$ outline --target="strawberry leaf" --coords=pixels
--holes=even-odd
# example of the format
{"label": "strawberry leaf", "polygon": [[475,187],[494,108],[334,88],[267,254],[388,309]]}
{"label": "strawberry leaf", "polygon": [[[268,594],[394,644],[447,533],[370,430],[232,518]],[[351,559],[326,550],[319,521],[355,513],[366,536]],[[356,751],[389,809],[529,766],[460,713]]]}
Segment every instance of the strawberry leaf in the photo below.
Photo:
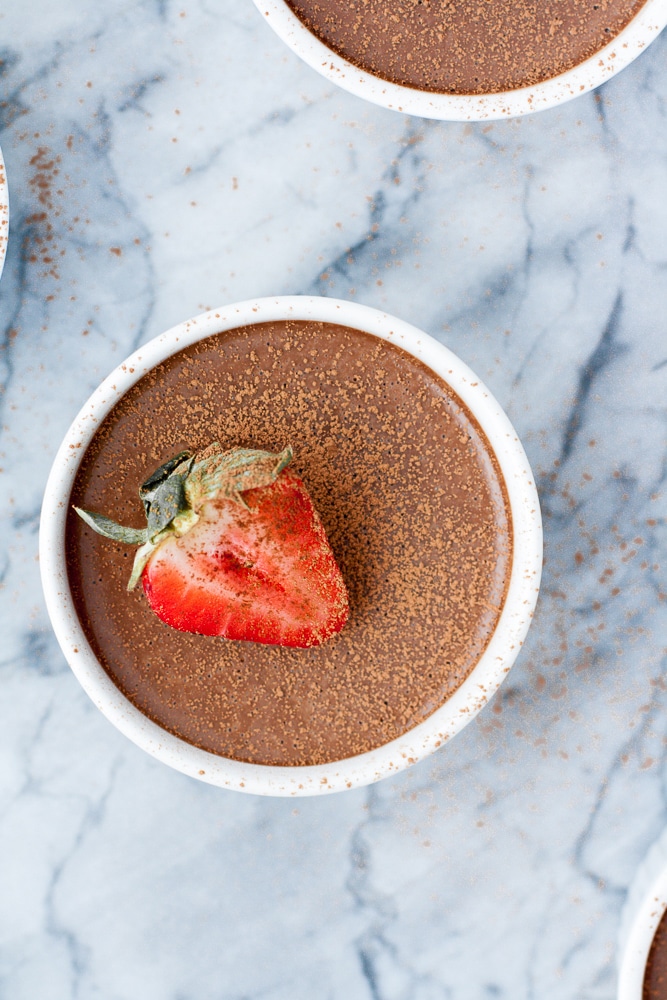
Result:
{"label": "strawberry leaf", "polygon": [[185,493],[185,476],[174,474],[159,484],[153,492],[147,511],[148,523],[148,538],[152,539],[172,522],[175,517],[188,509]]}
{"label": "strawberry leaf", "polygon": [[140,497],[144,506],[145,512],[148,519],[150,506],[158,488],[164,483],[181,464],[191,458],[191,453],[187,451],[183,451],[166,462],[151,475],[142,485],[139,490]]}
{"label": "strawberry leaf", "polygon": [[141,529],[127,528],[100,514],[83,510],[75,506],[74,509],[81,518],[95,531],[103,536],[123,543],[139,545],[147,541],[148,537],[148,529]]}
{"label": "strawberry leaf", "polygon": [[148,560],[163,539],[164,536],[154,540],[148,540],[136,552],[131,575],[127,585],[127,591],[131,592],[135,587],[140,578]]}
{"label": "strawberry leaf", "polygon": [[278,475],[289,463],[293,456],[292,448],[288,446],[280,453],[276,454],[258,450],[237,448],[221,453],[210,455],[199,461],[195,461],[185,482],[185,497],[190,506],[194,509],[202,503],[220,496],[246,505],[240,494],[244,491],[269,485],[274,482]]}

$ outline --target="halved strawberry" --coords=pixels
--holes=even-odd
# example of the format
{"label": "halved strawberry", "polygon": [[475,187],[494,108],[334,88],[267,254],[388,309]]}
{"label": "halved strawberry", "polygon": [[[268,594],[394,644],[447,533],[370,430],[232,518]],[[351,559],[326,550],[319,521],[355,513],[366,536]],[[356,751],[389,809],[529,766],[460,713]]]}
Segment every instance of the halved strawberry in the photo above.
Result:
{"label": "halved strawberry", "polygon": [[132,589],[141,576],[150,607],[164,622],[181,631],[304,648],[322,643],[345,626],[349,613],[346,589],[322,525],[301,479],[285,468],[293,456],[290,447],[278,455],[243,448],[222,452],[215,444],[196,457],[183,452],[155,472],[139,490],[149,524],[145,530],[126,529],[104,517],[75,508],[81,517],[96,531],[112,539],[140,544],[128,589]]}

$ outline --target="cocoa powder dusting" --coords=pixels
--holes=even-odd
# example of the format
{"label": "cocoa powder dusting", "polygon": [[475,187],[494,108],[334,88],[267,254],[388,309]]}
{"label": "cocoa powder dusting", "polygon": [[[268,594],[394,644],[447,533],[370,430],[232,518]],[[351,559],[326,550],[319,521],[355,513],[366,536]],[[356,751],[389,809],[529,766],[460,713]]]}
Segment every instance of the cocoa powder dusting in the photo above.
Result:
{"label": "cocoa powder dusting", "polygon": [[97,536],[71,512],[66,533],[70,583],[85,632],[109,675],[140,710],[181,738],[214,753],[253,763],[306,765],[349,757],[386,743],[425,719],[453,693],[475,665],[493,632],[504,600],[511,566],[511,527],[506,492],[497,463],[481,430],[461,401],[428,369],[399,348],[358,331],[316,322],[275,322],[219,334],[182,351],[144,377],[108,415],[83,458],[71,499],[77,505],[104,513],[124,524],[143,526],[137,486],[161,463],[184,448],[200,450],[211,442],[280,451],[288,442],[294,449],[293,469],[303,478],[317,508],[348,587],[352,614],[346,628],[323,646],[300,651],[175,632],[153,616],[141,591],[125,593],[134,550]]}
{"label": "cocoa powder dusting", "polygon": [[286,0],[291,9],[324,44],[360,68],[383,79],[420,90],[454,94],[498,93],[536,84],[566,72],[600,50],[620,32],[643,5],[644,0],[362,0]]}

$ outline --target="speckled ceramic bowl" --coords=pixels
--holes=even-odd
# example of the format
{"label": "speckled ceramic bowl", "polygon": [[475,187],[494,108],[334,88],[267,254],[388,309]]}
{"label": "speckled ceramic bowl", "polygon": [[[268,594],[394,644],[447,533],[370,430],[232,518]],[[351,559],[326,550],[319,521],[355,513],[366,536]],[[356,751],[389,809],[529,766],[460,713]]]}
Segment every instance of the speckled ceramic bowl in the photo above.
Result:
{"label": "speckled ceramic bowl", "polygon": [[[410,325],[378,311],[353,303],[324,298],[282,297],[240,303],[212,311],[180,324],[140,349],[106,379],[81,410],[60,447],[47,484],[40,529],[40,557],[43,586],[53,626],[67,660],[86,691],[108,719],[140,747],[178,770],[215,785],[269,795],[305,795],[326,793],[367,784],[404,769],[442,746],[464,727],[488,701],[503,680],[519,652],[529,626],[537,598],[542,563],[542,533],[538,498],[527,458],[515,432],[501,407],[470,369],[444,346]],[[511,508],[514,542],[512,570],[506,601],[494,634],[479,662],[460,688],[431,716],[402,737],[365,754],[324,765],[288,767],[247,764],[217,756],[190,745],[154,724],[127,700],[109,678],[94,655],[77,618],[68,583],[65,555],[65,521],[70,494],[80,461],[98,426],[118,401],[143,375],[174,353],[210,335],[251,324],[287,319],[320,321],[350,326],[394,343],[421,360],[453,388],[479,422],[495,452],[504,477]]]}
{"label": "speckled ceramic bowl", "polygon": [[627,26],[607,45],[591,57],[565,73],[536,85],[501,93],[477,95],[457,95],[437,94],[388,82],[353,65],[318,40],[293,13],[284,0],[253,0],[267,22],[287,45],[311,67],[344,89],[383,107],[421,117],[454,121],[491,120],[524,115],[547,109],[581,95],[605,82],[636,58],[667,24],[667,0],[648,0]]}
{"label": "speckled ceramic bowl", "polygon": [[617,1000],[642,1000],[645,969],[653,938],[667,906],[667,829],[653,846],[640,866],[630,888],[622,915],[619,937],[619,953],[620,957]]}
{"label": "speckled ceramic bowl", "polygon": [[8,189],[5,166],[1,149],[0,152],[0,277],[3,269],[7,246],[9,229],[9,204]]}

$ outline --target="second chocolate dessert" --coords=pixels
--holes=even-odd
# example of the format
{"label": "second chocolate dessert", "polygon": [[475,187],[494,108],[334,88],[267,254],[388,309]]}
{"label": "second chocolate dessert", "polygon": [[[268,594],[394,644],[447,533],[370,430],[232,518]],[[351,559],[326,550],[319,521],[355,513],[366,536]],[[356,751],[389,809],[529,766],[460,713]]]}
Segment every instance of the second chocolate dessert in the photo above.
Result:
{"label": "second chocolate dessert", "polygon": [[321,646],[297,650],[177,632],[156,618],[140,590],[125,592],[134,553],[126,546],[98,536],[71,511],[66,535],[70,582],[80,621],[98,658],[115,683],[142,712],[183,739],[216,754],[262,764],[304,765],[346,758],[387,743],[425,719],[453,693],[477,663],[499,619],[511,570],[512,532],[507,495],[498,464],[481,429],[458,397],[429,369],[400,348],[354,329],[313,322],[274,322],[220,333],[181,351],[143,377],[112,409],[82,459],[70,501],[136,528],[145,524],[137,488],[158,465],[183,449],[199,451],[215,440],[224,448],[294,449],[293,469],[304,481],[320,516],[349,592],[351,617],[343,630]]}
{"label": "second chocolate dessert", "polygon": [[598,52],[620,32],[643,5],[644,0],[365,0],[361,3],[350,0],[287,0],[289,7],[324,44],[360,68],[387,81],[426,91],[447,94],[473,94],[496,93],[533,85],[562,74]]}
{"label": "second chocolate dessert", "polygon": [[647,961],[643,986],[643,1000],[667,1000],[667,914],[665,914],[660,921],[653,940]]}

